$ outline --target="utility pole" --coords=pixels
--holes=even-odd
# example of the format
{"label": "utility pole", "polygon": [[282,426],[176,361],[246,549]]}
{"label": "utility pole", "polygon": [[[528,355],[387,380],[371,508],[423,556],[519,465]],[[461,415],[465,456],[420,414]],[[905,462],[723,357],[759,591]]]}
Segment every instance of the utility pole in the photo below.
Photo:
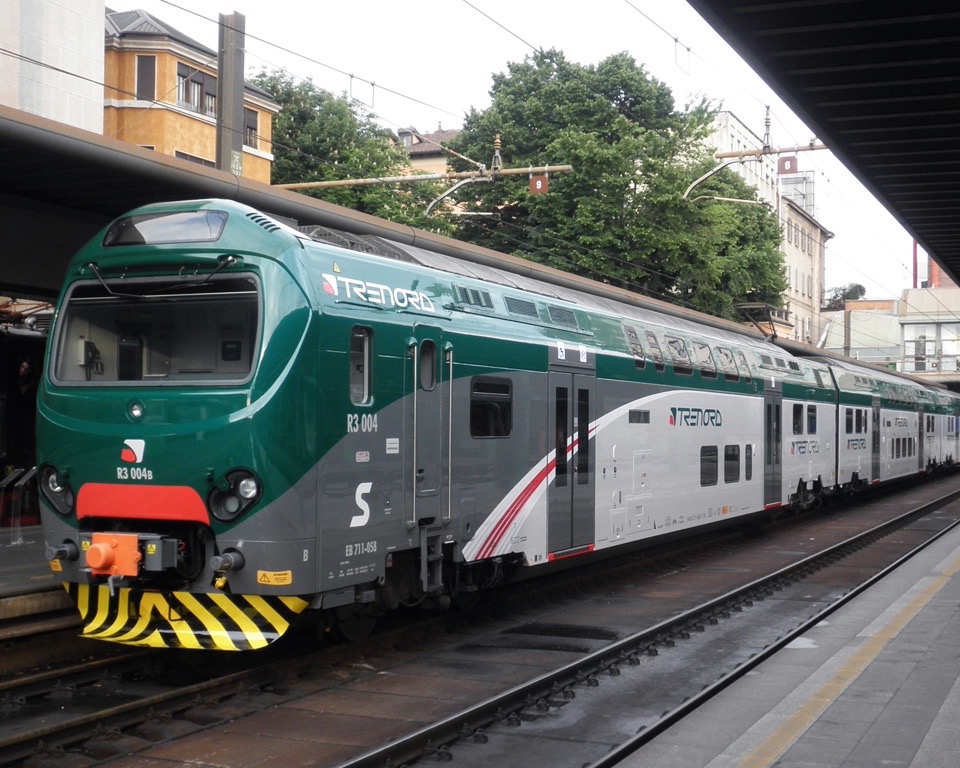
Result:
{"label": "utility pole", "polygon": [[230,15],[219,14],[219,55],[217,89],[216,130],[216,167],[242,177],[244,125],[244,75],[245,18],[242,14],[234,13]]}

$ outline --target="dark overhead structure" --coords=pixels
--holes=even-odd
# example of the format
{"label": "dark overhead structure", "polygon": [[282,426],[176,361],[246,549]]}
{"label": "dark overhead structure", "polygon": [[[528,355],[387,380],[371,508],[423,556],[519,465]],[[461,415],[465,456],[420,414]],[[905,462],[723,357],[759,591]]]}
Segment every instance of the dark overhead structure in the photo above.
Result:
{"label": "dark overhead structure", "polygon": [[890,3],[873,0],[687,0],[811,128],[957,282],[960,275],[960,27],[960,4],[936,0]]}
{"label": "dark overhead structure", "polygon": [[70,259],[84,243],[113,218],[137,206],[152,202],[197,198],[229,198],[284,218],[365,234],[374,233],[414,245],[432,236],[405,226],[397,225],[225,172],[181,160],[0,105],[0,224],[3,234],[3,257],[0,261],[0,293],[39,298],[56,297]]}
{"label": "dark overhead structure", "polygon": [[[850,168],[948,273],[960,283],[960,49],[960,6],[941,0],[918,0],[899,4],[862,0],[688,0]],[[227,197],[288,218],[364,234],[379,234],[408,244],[428,239],[441,252],[459,250],[451,241],[332,206],[316,200],[192,164],[0,106],[0,225],[4,234],[4,253],[0,263],[0,292],[42,296],[56,295],[68,260],[82,243],[113,217],[140,204],[181,198]]]}

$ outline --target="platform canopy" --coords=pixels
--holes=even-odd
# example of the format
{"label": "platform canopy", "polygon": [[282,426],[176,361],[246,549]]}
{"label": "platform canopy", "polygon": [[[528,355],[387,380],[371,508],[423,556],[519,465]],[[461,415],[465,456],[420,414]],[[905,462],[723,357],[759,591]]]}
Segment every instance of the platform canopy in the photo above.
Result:
{"label": "platform canopy", "polygon": [[958,283],[960,279],[960,41],[960,4],[935,0],[892,3],[864,0],[687,0],[843,162]]}

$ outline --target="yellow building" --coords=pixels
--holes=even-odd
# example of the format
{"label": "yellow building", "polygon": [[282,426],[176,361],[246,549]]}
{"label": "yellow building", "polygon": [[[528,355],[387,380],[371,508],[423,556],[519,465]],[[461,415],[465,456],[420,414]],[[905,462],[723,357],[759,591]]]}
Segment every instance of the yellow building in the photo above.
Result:
{"label": "yellow building", "polygon": [[[105,16],[104,103],[104,135],[204,165],[215,166],[216,152],[217,54],[142,10],[116,12],[108,11]],[[243,176],[269,184],[271,180],[272,117],[280,108],[265,91],[246,83],[244,100]]]}

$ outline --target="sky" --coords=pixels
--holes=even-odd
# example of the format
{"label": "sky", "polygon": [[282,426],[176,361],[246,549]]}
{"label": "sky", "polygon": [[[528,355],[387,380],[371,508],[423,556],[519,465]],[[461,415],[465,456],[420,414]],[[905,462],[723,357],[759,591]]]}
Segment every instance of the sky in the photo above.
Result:
{"label": "sky", "polygon": [[[333,93],[343,94],[367,104],[380,122],[392,130],[412,126],[422,132],[462,127],[465,112],[489,107],[493,73],[505,72],[509,62],[520,62],[537,48],[557,48],[571,61],[592,65],[612,54],[627,51],[651,75],[671,87],[678,107],[703,97],[732,112],[756,134],[763,137],[766,106],[771,106],[771,145],[792,146],[808,143],[815,136],[684,0],[593,0],[589,4],[550,0],[422,0],[404,5],[384,0],[164,0],[110,0],[111,10],[143,9],[210,48],[217,48],[219,14],[243,13],[246,32],[245,66],[248,73],[282,68]],[[912,283],[912,237],[829,151],[805,152],[797,158],[799,171],[814,171],[818,221],[835,235],[827,244],[825,288],[859,282],[867,288],[866,298],[895,298]],[[926,277],[926,256],[921,252],[920,280]]]}

